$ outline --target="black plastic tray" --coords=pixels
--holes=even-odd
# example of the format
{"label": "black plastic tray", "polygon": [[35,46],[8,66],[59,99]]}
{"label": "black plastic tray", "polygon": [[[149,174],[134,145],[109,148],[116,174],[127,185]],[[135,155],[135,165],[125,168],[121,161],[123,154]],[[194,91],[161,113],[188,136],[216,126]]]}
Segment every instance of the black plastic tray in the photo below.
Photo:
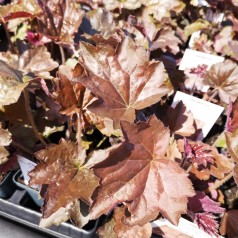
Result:
{"label": "black plastic tray", "polygon": [[69,238],[93,238],[97,237],[96,232],[97,225],[98,221],[96,222],[91,222],[85,226],[85,231],[84,229],[80,229],[69,223],[65,222],[57,226],[52,226],[49,228],[42,228],[38,226],[39,222],[40,222],[41,214],[38,207],[34,203],[29,196],[25,190],[16,190],[12,196],[8,200],[0,199],[0,215],[6,218],[22,224],[36,231],[39,231],[46,234],[46,237]]}

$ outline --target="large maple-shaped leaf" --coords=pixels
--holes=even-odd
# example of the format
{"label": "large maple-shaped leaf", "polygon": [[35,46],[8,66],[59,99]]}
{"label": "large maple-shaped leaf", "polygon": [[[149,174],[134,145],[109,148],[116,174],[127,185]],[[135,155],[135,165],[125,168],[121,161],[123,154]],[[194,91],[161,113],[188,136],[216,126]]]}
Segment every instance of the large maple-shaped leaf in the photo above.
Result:
{"label": "large maple-shaped leaf", "polygon": [[100,98],[94,103],[90,105],[89,109],[96,113],[97,115],[110,118],[117,122],[120,120],[125,120],[133,122],[135,118],[135,111],[149,106],[159,101],[161,97],[171,93],[172,89],[163,65],[163,63],[156,61],[149,61],[146,51],[141,47],[137,47],[133,41],[126,36],[116,50],[112,47],[108,45],[104,45],[100,44],[95,47],[89,44],[81,43],[81,53],[83,60],[83,66],[87,72],[87,77],[79,77],[79,81]]}
{"label": "large maple-shaped leaf", "polygon": [[43,218],[47,218],[58,210],[76,199],[81,199],[86,202],[90,203],[90,198],[94,189],[98,184],[98,178],[94,174],[91,168],[95,163],[93,162],[95,158],[99,159],[100,156],[96,153],[94,158],[91,157],[88,164],[86,160],[86,150],[72,142],[67,142],[62,140],[60,144],[49,147],[36,153],[36,157],[43,163],[37,165],[35,169],[31,171],[29,175],[31,176],[30,184],[48,185],[46,192],[41,194],[44,198],[43,213]]}
{"label": "large maple-shaped leaf", "polygon": [[236,64],[234,63],[228,62],[224,62],[226,63],[219,63],[212,65],[210,69],[205,75],[205,79],[204,83],[218,90],[219,96],[222,101],[228,104],[229,104],[229,99],[230,97],[233,102],[236,100],[238,93],[238,68]]}
{"label": "large maple-shaped leaf", "polygon": [[154,219],[161,213],[173,223],[176,224],[180,217],[181,213],[185,213],[187,208],[187,196],[194,196],[192,185],[185,172],[176,162],[164,159],[164,155],[167,149],[169,142],[169,130],[153,115],[147,123],[141,122],[137,124],[133,124],[125,121],[121,123],[121,125],[125,139],[121,146],[110,153],[108,159],[99,164],[95,168],[96,175],[101,178],[101,185],[96,191],[94,195],[94,202],[91,208],[91,218],[96,218],[104,213],[106,214],[113,209],[116,204],[125,203],[131,215],[126,218],[124,222],[132,225],[136,224],[143,225]]}
{"label": "large maple-shaped leaf", "polygon": [[114,209],[114,214],[113,218],[102,227],[98,230],[99,237],[103,238],[107,237],[128,238],[135,238],[133,237],[142,238],[150,238],[152,234],[152,228],[150,223],[148,223],[142,226],[137,225],[129,226],[123,223],[123,219],[125,215],[126,211],[126,207],[122,206],[123,207],[118,207]]}

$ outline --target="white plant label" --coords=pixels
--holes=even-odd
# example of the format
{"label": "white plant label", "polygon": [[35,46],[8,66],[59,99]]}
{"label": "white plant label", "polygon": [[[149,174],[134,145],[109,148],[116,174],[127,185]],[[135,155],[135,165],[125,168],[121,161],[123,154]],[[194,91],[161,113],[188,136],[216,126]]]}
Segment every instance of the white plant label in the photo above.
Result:
{"label": "white plant label", "polygon": [[208,66],[208,70],[213,64],[217,63],[222,62],[224,61],[224,57],[210,54],[194,50],[190,49],[186,49],[180,64],[179,69],[180,70],[182,70],[194,68],[200,65],[202,65],[204,64]]}
{"label": "white plant label", "polygon": [[223,112],[224,108],[215,104],[206,101],[198,98],[178,91],[175,96],[172,105],[170,105],[174,108],[181,100],[184,104],[188,108],[186,109],[192,113],[198,127],[201,131],[197,136],[196,140],[201,140],[206,137],[212,127],[215,123],[222,112]]}
{"label": "white plant label", "polygon": [[[212,236],[206,233],[202,230],[195,224],[183,218],[180,218],[178,226],[176,226],[172,224],[166,219],[160,219],[152,222],[152,228],[167,226],[181,232],[183,234],[193,238],[215,238],[215,236]],[[222,236],[219,237],[222,238]]]}
{"label": "white plant label", "polygon": [[18,155],[18,162],[20,166],[20,170],[21,169],[24,181],[24,182],[27,186],[29,183],[30,178],[28,174],[29,172],[35,168],[36,165],[37,164],[29,160],[22,156]]}

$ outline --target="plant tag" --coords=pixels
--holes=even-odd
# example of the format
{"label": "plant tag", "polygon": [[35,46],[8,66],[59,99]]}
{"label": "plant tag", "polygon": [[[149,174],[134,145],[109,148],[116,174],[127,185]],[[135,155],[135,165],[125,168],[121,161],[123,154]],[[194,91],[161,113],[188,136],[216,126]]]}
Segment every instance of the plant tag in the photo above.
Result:
{"label": "plant tag", "polygon": [[20,170],[21,169],[24,180],[24,182],[27,186],[29,183],[30,177],[28,175],[29,172],[35,168],[36,165],[37,164],[29,160],[22,156],[18,155],[17,158],[18,156],[18,162],[20,166]]}
{"label": "plant tag", "polygon": [[[201,238],[215,238],[215,236],[212,236],[206,233],[202,230],[195,224],[183,218],[180,218],[178,226],[176,226],[172,224],[166,219],[160,219],[152,222],[153,233],[154,232],[156,233],[154,234],[159,234],[158,232],[162,231],[165,235],[166,234],[166,238],[178,237],[182,237]],[[168,235],[165,232],[169,232]],[[171,228],[170,230],[167,228]],[[178,233],[174,232],[177,231]],[[222,236],[219,237],[222,238]]]}
{"label": "plant tag", "polygon": [[202,52],[190,49],[186,49],[180,64],[179,69],[180,70],[182,70],[194,68],[200,65],[202,65],[204,64],[208,66],[208,70],[213,64],[220,62],[222,62],[224,61],[224,57],[215,55],[209,54]]}
{"label": "plant tag", "polygon": [[171,106],[174,108],[180,101],[182,101],[190,112],[192,113],[197,125],[198,129],[200,129],[201,130],[196,139],[201,140],[206,137],[212,127],[222,112],[223,112],[224,108],[215,104],[206,101],[198,98],[178,91],[175,96],[173,102]]}

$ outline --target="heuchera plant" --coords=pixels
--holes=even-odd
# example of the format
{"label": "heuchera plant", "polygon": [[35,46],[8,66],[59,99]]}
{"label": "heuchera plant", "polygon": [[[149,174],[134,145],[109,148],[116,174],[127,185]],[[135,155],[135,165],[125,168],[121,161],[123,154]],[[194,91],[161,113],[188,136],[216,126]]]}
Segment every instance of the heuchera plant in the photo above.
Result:
{"label": "heuchera plant", "polygon": [[[86,0],[13,0],[9,5],[1,1],[0,12],[1,35],[0,56],[0,171],[3,176],[11,167],[11,162],[16,161],[15,154],[22,154],[39,163],[30,173],[30,185],[41,185],[40,194],[44,200],[40,225],[46,227],[71,219],[77,227],[82,227],[89,221],[108,214],[107,221],[98,230],[99,237],[151,237],[152,229],[150,222],[162,216],[174,224],[178,224],[181,214],[185,214],[207,233],[218,237],[219,219],[226,210],[219,205],[223,202],[221,186],[233,177],[238,184],[238,118],[238,103],[237,30],[238,14],[235,1],[209,1],[203,6],[194,1],[171,0],[167,1],[119,0],[102,1]],[[225,107],[225,112],[220,118],[220,127],[201,141],[195,141],[199,128],[191,113],[181,101],[175,108],[170,106],[175,94],[178,90]],[[200,30],[200,35],[194,40],[193,49],[226,57],[225,63],[213,64],[209,70],[206,65],[201,65],[188,71],[181,72],[177,68],[192,33]],[[233,234],[234,224],[227,223],[232,212],[228,212],[223,220],[221,234]],[[80,212],[80,203],[86,203],[89,208],[86,216]],[[225,10],[223,20],[218,20],[217,16]],[[207,93],[201,90],[205,84],[209,87]],[[223,29],[222,21],[231,23]],[[231,34],[222,34],[225,28]],[[227,115],[226,126],[223,115]]]}

